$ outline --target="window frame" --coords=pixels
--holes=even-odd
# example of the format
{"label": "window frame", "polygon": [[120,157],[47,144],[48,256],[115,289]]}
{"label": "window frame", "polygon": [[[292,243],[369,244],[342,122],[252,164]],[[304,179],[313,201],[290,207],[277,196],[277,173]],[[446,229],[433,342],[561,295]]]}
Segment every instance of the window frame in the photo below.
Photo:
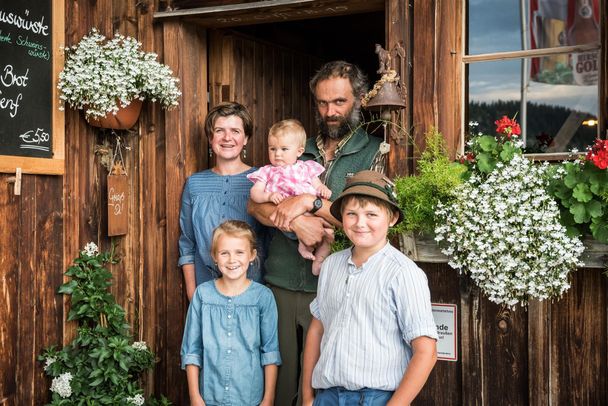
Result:
{"label": "window frame", "polygon": [[[607,15],[605,8],[608,4],[608,0],[599,0],[600,17],[599,21],[600,37],[597,41],[585,44],[512,51],[506,51],[478,54],[468,54],[469,36],[469,0],[464,0],[463,5],[463,39],[462,50],[463,54],[461,58],[463,78],[462,82],[463,90],[462,130],[460,136],[461,140],[459,153],[463,155],[466,142],[466,134],[468,115],[469,91],[469,72],[468,67],[471,63],[513,60],[524,60],[525,58],[542,57],[554,55],[560,55],[581,52],[597,51],[599,56],[599,66],[597,90],[598,106],[598,124],[597,133],[599,138],[608,138],[605,129],[607,117],[606,112],[608,105],[606,85],[608,80],[608,70],[605,66],[608,62],[606,46],[608,46],[607,33],[608,29],[606,21]],[[536,160],[553,161],[562,160],[572,156],[571,152],[536,153],[528,153],[524,155]],[[530,0],[527,0],[529,6]]]}

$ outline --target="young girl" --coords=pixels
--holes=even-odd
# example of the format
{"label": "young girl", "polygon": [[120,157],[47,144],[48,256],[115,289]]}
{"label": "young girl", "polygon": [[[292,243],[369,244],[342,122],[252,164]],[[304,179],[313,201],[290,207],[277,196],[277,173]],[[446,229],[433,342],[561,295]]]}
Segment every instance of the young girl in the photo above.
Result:
{"label": "young girl", "polygon": [[270,289],[247,278],[246,273],[251,262],[256,258],[255,237],[251,227],[243,221],[230,220],[223,223],[213,231],[211,246],[211,254],[222,277],[206,282],[197,287],[188,311],[181,350],[182,369],[186,369],[191,405],[218,405],[273,406],[278,367],[281,363],[278,344],[276,303]]}
{"label": "young girl", "polygon": [[[298,160],[304,151],[306,140],[305,130],[299,121],[292,119],[276,122],[270,129],[268,139],[269,159],[271,163],[248,175],[249,179],[255,183],[250,192],[251,199],[257,203],[272,202],[279,205],[286,197],[308,193],[327,199],[331,198],[331,190],[322,183],[318,177],[326,168],[313,160],[303,161]],[[333,229],[326,229],[323,241],[318,247],[305,246],[301,241],[297,249],[304,258],[313,260],[312,273],[318,276],[322,261],[330,252],[330,245],[333,240]]]}

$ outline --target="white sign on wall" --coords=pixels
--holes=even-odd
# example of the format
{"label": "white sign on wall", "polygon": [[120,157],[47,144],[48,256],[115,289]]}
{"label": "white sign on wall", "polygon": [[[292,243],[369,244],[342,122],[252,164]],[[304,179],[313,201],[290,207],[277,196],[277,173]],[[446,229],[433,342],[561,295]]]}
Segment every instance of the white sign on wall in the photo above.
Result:
{"label": "white sign on wall", "polygon": [[438,360],[451,361],[457,361],[457,335],[457,306],[454,304],[448,304],[432,303],[432,310],[437,329],[438,336],[437,347]]}

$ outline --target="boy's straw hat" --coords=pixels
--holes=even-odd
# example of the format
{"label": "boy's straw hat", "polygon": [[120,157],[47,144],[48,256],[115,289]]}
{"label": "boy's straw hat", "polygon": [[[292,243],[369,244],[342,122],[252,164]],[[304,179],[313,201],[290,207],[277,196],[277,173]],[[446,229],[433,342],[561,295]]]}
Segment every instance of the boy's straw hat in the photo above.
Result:
{"label": "boy's straw hat", "polygon": [[343,198],[349,195],[359,195],[375,197],[390,204],[399,215],[396,225],[402,220],[403,215],[397,203],[397,199],[394,190],[394,183],[384,175],[379,172],[368,170],[358,172],[353,176],[347,179],[345,188],[338,198],[331,204],[330,211],[333,216],[340,221],[342,221],[341,206]]}

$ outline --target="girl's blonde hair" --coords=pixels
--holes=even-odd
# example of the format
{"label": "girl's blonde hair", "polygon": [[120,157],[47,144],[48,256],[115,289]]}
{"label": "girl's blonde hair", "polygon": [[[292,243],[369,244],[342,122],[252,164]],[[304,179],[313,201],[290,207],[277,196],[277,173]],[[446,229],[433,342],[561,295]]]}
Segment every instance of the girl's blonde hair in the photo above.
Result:
{"label": "girl's blonde hair", "polygon": [[287,136],[291,136],[295,137],[298,142],[300,147],[304,148],[306,143],[306,133],[304,128],[300,121],[293,119],[286,119],[276,123],[270,128],[268,137],[275,137],[279,138]]}
{"label": "girl's blonde hair", "polygon": [[221,236],[226,235],[236,238],[241,238],[246,239],[249,243],[252,251],[256,249],[256,238],[255,233],[249,224],[243,221],[237,220],[228,220],[216,227],[213,232],[211,244],[211,252],[212,256],[215,256],[217,249],[218,241]]}

